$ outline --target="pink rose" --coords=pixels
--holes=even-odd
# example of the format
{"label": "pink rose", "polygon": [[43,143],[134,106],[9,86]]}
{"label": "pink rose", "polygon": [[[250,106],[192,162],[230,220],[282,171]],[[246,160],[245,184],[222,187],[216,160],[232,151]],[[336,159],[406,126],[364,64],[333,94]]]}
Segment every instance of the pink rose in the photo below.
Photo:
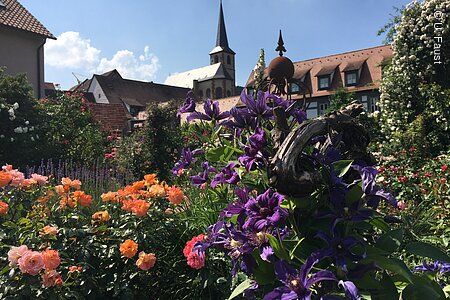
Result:
{"label": "pink rose", "polygon": [[18,264],[18,260],[23,256],[25,252],[29,251],[29,250],[26,245],[21,245],[23,246],[16,247],[12,247],[8,252],[8,259],[10,263],[9,265],[12,267],[16,267]]}
{"label": "pink rose", "polygon": [[57,271],[53,270],[47,270],[42,276],[42,280],[44,287],[48,288],[49,287],[56,285],[62,285],[62,279],[60,275]]}
{"label": "pink rose", "polygon": [[40,185],[45,185],[48,181],[48,177],[46,176],[41,175],[37,174],[32,174],[31,177],[33,179]]}
{"label": "pink rose", "polygon": [[398,201],[397,203],[397,207],[401,210],[405,210],[407,206],[405,202],[403,201]]}
{"label": "pink rose", "polygon": [[10,184],[12,186],[20,186],[21,184],[25,179],[25,178],[24,174],[16,169],[12,170],[10,170],[9,173],[12,177],[12,180]]}
{"label": "pink rose", "polygon": [[20,269],[22,273],[27,273],[31,275],[37,275],[40,271],[40,270],[44,269],[44,260],[42,254],[38,252],[29,250],[26,252],[19,258],[18,263]]}

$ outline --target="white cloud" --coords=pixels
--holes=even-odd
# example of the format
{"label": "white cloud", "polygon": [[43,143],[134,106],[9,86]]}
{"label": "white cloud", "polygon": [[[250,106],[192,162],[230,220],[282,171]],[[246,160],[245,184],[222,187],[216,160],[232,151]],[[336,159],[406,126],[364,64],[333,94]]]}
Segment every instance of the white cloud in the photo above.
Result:
{"label": "white cloud", "polygon": [[81,69],[87,70],[98,63],[99,59],[100,50],[90,45],[90,39],[83,39],[78,32],[69,31],[63,33],[57,37],[57,40],[48,40],[45,46],[45,63],[52,67],[60,68]]}
{"label": "white cloud", "polygon": [[151,53],[148,46],[145,46],[143,54],[136,56],[132,51],[126,50],[120,50],[115,53],[111,59],[105,58],[100,58],[101,51],[91,45],[90,39],[82,38],[78,32],[69,31],[63,33],[54,40],[49,40],[45,46],[45,62],[48,66],[63,69],[82,71],[86,73],[103,73],[116,68],[124,78],[149,81],[153,80],[160,67],[158,57]]}
{"label": "white cloud", "polygon": [[151,53],[148,46],[145,46],[144,53],[137,58],[135,57],[134,53],[128,50],[123,50],[117,51],[111,59],[102,58],[96,69],[96,72],[101,73],[109,71],[116,68],[120,74],[125,78],[149,81],[153,79],[160,67],[158,57]]}

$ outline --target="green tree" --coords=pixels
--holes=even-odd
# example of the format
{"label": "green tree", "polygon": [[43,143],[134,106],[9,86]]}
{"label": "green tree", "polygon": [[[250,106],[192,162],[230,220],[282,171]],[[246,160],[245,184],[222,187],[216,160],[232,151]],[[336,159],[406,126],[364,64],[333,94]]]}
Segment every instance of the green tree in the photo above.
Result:
{"label": "green tree", "polygon": [[53,99],[47,99],[40,101],[38,108],[43,123],[41,127],[43,134],[43,142],[41,146],[42,158],[64,159],[79,163],[92,164],[98,159],[103,157],[106,150],[106,136],[94,122],[89,111],[89,103],[83,98],[81,94],[60,93]]}
{"label": "green tree", "polygon": [[330,97],[330,106],[328,110],[329,111],[335,111],[340,109],[351,103],[351,102],[355,100],[354,93],[349,91],[345,88],[342,87],[337,89],[336,90]]}

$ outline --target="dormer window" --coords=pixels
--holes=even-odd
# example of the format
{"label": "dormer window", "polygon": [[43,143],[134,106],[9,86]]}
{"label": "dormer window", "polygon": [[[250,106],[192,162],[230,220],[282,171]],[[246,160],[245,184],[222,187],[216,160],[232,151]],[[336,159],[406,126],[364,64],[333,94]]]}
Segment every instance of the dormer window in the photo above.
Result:
{"label": "dormer window", "polygon": [[214,58],[214,63],[218,63],[219,61],[217,54]]}
{"label": "dormer window", "polygon": [[348,71],[350,72],[345,72],[345,85],[348,86],[353,86],[357,85],[358,77],[358,71]]}
{"label": "dormer window", "polygon": [[325,90],[329,88],[330,86],[330,76],[328,75],[324,76],[319,76],[318,79],[318,89],[321,90]]}
{"label": "dormer window", "polygon": [[301,88],[299,84],[295,83],[291,83],[290,86],[290,92],[293,94],[299,94],[301,92]]}
{"label": "dormer window", "polygon": [[231,65],[231,60],[230,55],[227,55],[227,64],[230,65]]}

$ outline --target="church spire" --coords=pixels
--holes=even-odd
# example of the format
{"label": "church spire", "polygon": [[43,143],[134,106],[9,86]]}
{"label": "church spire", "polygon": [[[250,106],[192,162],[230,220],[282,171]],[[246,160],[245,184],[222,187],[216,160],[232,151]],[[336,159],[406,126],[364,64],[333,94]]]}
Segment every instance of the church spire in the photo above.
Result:
{"label": "church spire", "polygon": [[216,42],[216,47],[220,47],[225,51],[230,53],[235,54],[229,47],[228,42],[225,24],[223,10],[222,4],[222,0],[220,0],[220,11],[219,15],[218,26]]}

